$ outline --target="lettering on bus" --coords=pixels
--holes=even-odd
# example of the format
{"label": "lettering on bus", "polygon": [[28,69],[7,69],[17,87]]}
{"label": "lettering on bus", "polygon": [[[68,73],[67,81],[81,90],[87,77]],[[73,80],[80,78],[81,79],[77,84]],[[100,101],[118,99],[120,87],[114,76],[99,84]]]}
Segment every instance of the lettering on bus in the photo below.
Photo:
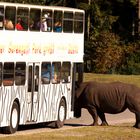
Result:
{"label": "lettering on bus", "polygon": [[[54,54],[54,50],[55,50],[53,46],[47,46],[42,48],[38,47],[34,47],[31,49],[27,47],[24,46],[20,47],[12,47],[14,46],[8,48],[8,53],[11,54],[20,54],[21,56],[31,54],[37,54],[45,56],[45,55],[49,54],[51,54],[49,55]],[[57,52],[58,50],[64,52],[65,54],[66,49],[68,52],[68,54],[78,54],[78,48],[75,46],[69,46],[68,50],[66,48],[62,47],[63,48],[57,48]],[[0,54],[4,54],[5,53],[5,49],[4,48],[0,48]]]}
{"label": "lettering on bus", "polygon": [[26,48],[10,48],[12,47],[8,48],[8,53],[11,54],[20,54],[21,56],[26,55],[28,55],[30,53],[30,49]]}
{"label": "lettering on bus", "polygon": [[44,48],[36,47],[32,48],[32,54],[41,54],[45,56],[47,54],[54,54],[54,48],[50,46],[49,48],[47,45],[46,49],[44,46]]}
{"label": "lettering on bus", "polygon": [[79,47],[75,46],[70,45],[68,50],[68,54],[78,54],[78,48]]}
{"label": "lettering on bus", "polygon": [[[31,53],[29,48],[24,49],[20,48],[14,48],[10,47],[9,49],[8,47],[8,53],[11,54],[21,54],[21,56],[31,54],[38,54],[46,56],[44,55],[49,54],[53,54],[54,53],[54,49],[50,47],[48,48],[44,48],[42,49],[38,47],[39,48],[32,48],[32,52]],[[5,50],[0,50],[0,53],[3,53],[4,51]]]}
{"label": "lettering on bus", "polygon": [[78,54],[78,50],[73,49],[73,51],[71,48],[69,51],[68,49],[68,54]]}
{"label": "lettering on bus", "polygon": [[41,54],[42,53],[41,48],[34,48],[36,47],[32,48],[32,53],[35,54]]}
{"label": "lettering on bus", "polygon": [[4,52],[4,48],[0,48],[0,54],[3,54]]}
{"label": "lettering on bus", "polygon": [[43,55],[50,54],[54,54],[54,48],[52,47],[47,47],[49,48],[44,48],[43,51]]}

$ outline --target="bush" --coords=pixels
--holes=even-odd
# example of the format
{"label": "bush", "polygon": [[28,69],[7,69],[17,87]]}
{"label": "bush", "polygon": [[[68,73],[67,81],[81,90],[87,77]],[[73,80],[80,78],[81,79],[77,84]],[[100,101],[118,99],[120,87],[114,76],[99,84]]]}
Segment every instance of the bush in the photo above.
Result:
{"label": "bush", "polygon": [[140,74],[140,51],[139,47],[140,45],[138,41],[137,43],[133,43],[128,45],[129,46],[126,46],[124,55],[125,57],[124,61],[121,67],[120,68],[119,72],[121,73],[119,74],[133,74],[137,75]]}
{"label": "bush", "polygon": [[90,38],[90,47],[88,47],[88,50],[91,50],[86,52],[90,52],[90,54],[94,67],[94,68],[93,72],[98,73],[116,73],[118,68],[121,64],[124,53],[123,55],[123,49],[119,42],[119,37],[114,34],[107,31],[101,31],[99,35],[95,37],[93,33]]}
{"label": "bush", "polygon": [[90,37],[90,39],[88,43],[86,41],[86,50],[85,52],[88,60],[90,60],[92,69],[91,68],[92,72],[97,73],[107,73],[126,74],[140,74],[140,52],[139,45],[140,47],[140,42],[125,44],[120,41],[120,38],[113,33],[107,32],[108,31],[103,31],[97,36],[96,37],[93,33]]}

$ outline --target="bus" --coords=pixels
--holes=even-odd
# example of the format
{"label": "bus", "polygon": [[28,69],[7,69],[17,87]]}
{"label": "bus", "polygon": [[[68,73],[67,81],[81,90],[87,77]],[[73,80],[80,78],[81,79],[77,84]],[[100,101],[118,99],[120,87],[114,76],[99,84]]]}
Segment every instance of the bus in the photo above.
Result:
{"label": "bus", "polygon": [[76,83],[82,82],[83,74],[83,69],[84,43],[84,28],[85,14],[84,10],[72,8],[55,6],[44,6],[14,3],[0,2],[0,127],[4,133],[14,133],[18,130],[18,126],[21,125],[34,124],[48,122],[54,122],[55,127],[59,128],[63,126],[66,119],[74,118],[74,104]]}

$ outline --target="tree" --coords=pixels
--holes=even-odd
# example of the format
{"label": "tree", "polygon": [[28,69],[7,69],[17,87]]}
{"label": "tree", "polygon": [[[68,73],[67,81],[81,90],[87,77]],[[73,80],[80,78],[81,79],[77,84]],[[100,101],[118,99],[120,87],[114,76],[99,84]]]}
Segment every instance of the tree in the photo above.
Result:
{"label": "tree", "polygon": [[[60,6],[75,7],[86,10],[85,11],[85,61],[86,59],[85,64],[89,59],[93,64],[94,62],[94,67],[93,67],[96,72],[107,72],[111,69],[112,72],[114,68],[114,70],[117,71],[121,64],[122,64],[123,68],[121,69],[126,70],[127,68],[126,64],[129,64],[130,64],[131,61],[131,67],[135,61],[134,57],[135,58],[139,56],[134,54],[138,54],[138,49],[137,48],[135,52],[131,58],[126,61],[125,58],[120,55],[128,52],[124,50],[127,50],[132,44],[132,48],[134,47],[133,42],[137,39],[133,40],[138,30],[140,33],[140,28],[139,21],[140,17],[138,16],[140,13],[138,10],[138,6],[137,6],[140,2],[140,0],[112,0],[114,1],[106,0],[24,0],[24,3],[38,4],[43,5],[52,5],[56,6],[56,5]],[[23,3],[23,1],[21,0],[3,0],[3,1]],[[121,62],[119,60],[116,55],[120,58]],[[116,64],[115,65],[112,63],[116,62]],[[117,53],[114,53],[116,49]],[[131,55],[132,54],[128,51],[130,54]],[[101,58],[103,58],[102,60],[101,62]]]}
{"label": "tree", "polygon": [[57,6],[55,5],[59,6],[62,6],[64,4],[64,0],[46,0],[45,5],[50,5]]}
{"label": "tree", "polygon": [[140,0],[138,0],[138,34],[140,37]]}
{"label": "tree", "polygon": [[[94,68],[94,72],[100,72],[107,73],[111,71],[113,72],[113,71],[117,72],[119,68],[124,63],[126,62],[124,57],[121,56],[126,52],[124,48],[128,48],[127,47],[128,42],[130,47],[131,46],[129,42],[133,41],[132,31],[133,31],[132,25],[133,25],[135,21],[137,16],[136,11],[136,0],[117,0],[113,1],[105,0],[95,0],[90,2],[92,3],[87,7],[82,5],[82,6],[87,8],[86,13],[90,14],[90,30],[89,39],[86,39],[85,44],[85,58],[88,62],[89,59],[94,65],[92,67]],[[117,59],[117,55],[120,59]]]}

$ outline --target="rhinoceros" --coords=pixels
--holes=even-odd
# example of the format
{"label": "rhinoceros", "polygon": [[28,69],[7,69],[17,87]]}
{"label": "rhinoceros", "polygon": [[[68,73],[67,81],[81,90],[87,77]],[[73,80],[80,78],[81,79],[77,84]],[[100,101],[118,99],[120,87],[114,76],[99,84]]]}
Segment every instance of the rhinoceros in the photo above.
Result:
{"label": "rhinoceros", "polygon": [[108,124],[105,117],[105,113],[115,114],[120,113],[127,109],[128,108],[131,112],[135,113],[136,118],[136,122],[134,126],[134,127],[139,128],[140,128],[140,88],[135,85],[131,84],[122,83],[122,82],[102,83],[93,81],[89,81],[91,82],[85,82],[81,83],[79,87],[76,91],[75,94],[76,98],[75,103],[75,116],[77,116],[78,117],[81,111],[81,108],[86,108],[91,115],[93,119],[93,124],[91,125],[98,125],[98,115],[102,122],[101,125],[108,125]]}

